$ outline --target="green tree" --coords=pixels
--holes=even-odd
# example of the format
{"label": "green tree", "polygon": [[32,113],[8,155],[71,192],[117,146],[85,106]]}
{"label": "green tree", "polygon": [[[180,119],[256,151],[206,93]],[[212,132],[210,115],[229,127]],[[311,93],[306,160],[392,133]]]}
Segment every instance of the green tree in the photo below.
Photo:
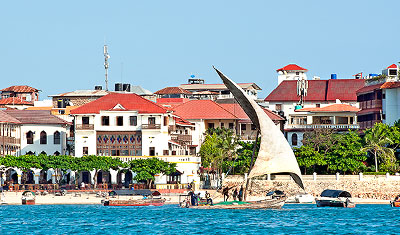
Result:
{"label": "green tree", "polygon": [[129,167],[136,175],[134,176],[134,180],[139,181],[146,181],[146,182],[149,188],[152,184],[155,179],[155,175],[158,174],[163,173],[161,174],[168,175],[174,173],[176,170],[176,163],[169,163],[154,157],[153,158],[137,159],[133,160],[129,162]]}
{"label": "green tree", "polygon": [[308,145],[304,145],[299,148],[294,148],[294,153],[298,162],[299,166],[304,167],[304,171],[305,175],[307,173],[307,169],[313,167],[313,173],[315,170],[315,166],[323,166],[327,165],[327,162],[325,156],[313,148],[315,147]]}
{"label": "green tree", "polygon": [[[387,146],[394,144],[393,140],[390,139],[390,128],[388,125],[381,123],[376,123],[373,128],[371,128],[365,131],[365,138],[364,136],[365,146],[361,150],[371,153],[374,157],[375,165],[375,169],[377,173],[379,169],[384,170],[388,170],[392,171],[397,170],[398,167],[396,163],[396,159],[394,153],[394,149]],[[379,168],[379,161],[382,164]]]}
{"label": "green tree", "polygon": [[350,131],[342,134],[336,134],[337,143],[335,144],[327,154],[329,170],[333,170],[335,172],[340,171],[344,173],[348,172],[353,174],[364,170],[366,167],[364,163],[367,158],[366,153],[362,150],[362,146],[361,137],[354,131]]}

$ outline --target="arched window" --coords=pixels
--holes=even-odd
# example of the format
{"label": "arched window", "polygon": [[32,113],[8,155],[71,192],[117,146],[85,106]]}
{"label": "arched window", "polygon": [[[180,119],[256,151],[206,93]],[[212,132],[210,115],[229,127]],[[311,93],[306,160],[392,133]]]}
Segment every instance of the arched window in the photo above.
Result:
{"label": "arched window", "polygon": [[44,151],[43,151],[38,155],[46,155],[48,154]]}
{"label": "arched window", "polygon": [[56,131],[55,133],[54,131],[54,144],[60,144],[60,132]]}
{"label": "arched window", "polygon": [[31,151],[29,151],[25,153],[27,154],[25,155],[33,155],[35,154]]}
{"label": "arched window", "polygon": [[54,152],[53,156],[54,155],[55,156],[59,156],[60,154],[58,151]]}
{"label": "arched window", "polygon": [[298,137],[296,133],[295,133],[293,134],[292,135],[292,146],[297,146],[298,142]]}
{"label": "arched window", "polygon": [[40,134],[40,144],[47,144],[47,135],[45,131],[42,131]]}
{"label": "arched window", "polygon": [[26,134],[27,144],[33,144],[33,132],[32,131],[28,131]]}

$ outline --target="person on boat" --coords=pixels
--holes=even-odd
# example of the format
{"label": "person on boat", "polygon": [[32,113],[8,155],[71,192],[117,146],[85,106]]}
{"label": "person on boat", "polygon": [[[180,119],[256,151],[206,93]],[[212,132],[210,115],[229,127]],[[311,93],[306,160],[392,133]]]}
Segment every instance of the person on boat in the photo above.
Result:
{"label": "person on boat", "polygon": [[222,193],[224,197],[224,201],[228,201],[229,197],[229,187],[225,187],[222,192]]}
{"label": "person on boat", "polygon": [[243,187],[242,185],[238,193],[238,197],[239,201],[242,201],[243,199]]}
{"label": "person on boat", "polygon": [[233,199],[235,202],[238,196],[238,192],[237,189],[235,189],[232,196],[233,196]]}
{"label": "person on boat", "polygon": [[213,205],[213,203],[210,193],[209,194],[206,190],[205,195],[205,196],[207,203],[206,201],[207,206],[209,203],[209,205]]}
{"label": "person on boat", "polygon": [[192,206],[195,206],[196,205],[196,201],[195,194],[193,191],[194,190],[191,190],[188,195],[190,196],[190,201]]}

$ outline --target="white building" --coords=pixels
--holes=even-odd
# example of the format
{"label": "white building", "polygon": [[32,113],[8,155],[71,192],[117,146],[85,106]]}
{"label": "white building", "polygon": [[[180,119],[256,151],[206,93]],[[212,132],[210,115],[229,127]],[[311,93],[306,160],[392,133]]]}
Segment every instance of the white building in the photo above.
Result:
{"label": "white building", "polygon": [[[40,155],[38,154],[57,155],[65,155],[67,150],[66,139],[66,133],[68,129],[69,123],[53,115],[51,115],[49,111],[25,110],[2,110],[3,116],[2,131],[3,135],[7,134],[8,144],[12,143],[12,151],[6,151],[2,154],[9,154],[18,156],[22,155],[31,154]],[[2,149],[6,150],[5,146],[3,141]]]}

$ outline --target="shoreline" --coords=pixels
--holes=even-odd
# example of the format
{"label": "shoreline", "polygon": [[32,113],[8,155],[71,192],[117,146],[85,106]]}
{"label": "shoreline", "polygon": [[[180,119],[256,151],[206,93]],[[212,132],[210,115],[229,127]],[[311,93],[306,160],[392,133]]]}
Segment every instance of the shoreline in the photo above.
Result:
{"label": "shoreline", "polygon": [[[86,192],[82,192],[81,194],[68,194],[64,196],[57,196],[53,194],[44,195],[40,195],[36,196],[36,205],[102,205],[101,201],[105,199],[104,197],[99,197],[95,194]],[[0,205],[22,205],[21,198],[23,192],[3,192],[0,202]],[[359,198],[351,198],[357,204],[390,204],[390,200],[371,199]],[[164,195],[163,197],[168,200],[164,203],[167,205],[179,205],[179,195]],[[250,196],[248,201],[254,201],[261,200],[264,198],[254,196]],[[214,203],[222,202],[222,197],[216,196],[214,199]],[[302,204],[300,203],[285,203],[288,204]],[[314,203],[305,203],[303,204],[316,204]]]}

